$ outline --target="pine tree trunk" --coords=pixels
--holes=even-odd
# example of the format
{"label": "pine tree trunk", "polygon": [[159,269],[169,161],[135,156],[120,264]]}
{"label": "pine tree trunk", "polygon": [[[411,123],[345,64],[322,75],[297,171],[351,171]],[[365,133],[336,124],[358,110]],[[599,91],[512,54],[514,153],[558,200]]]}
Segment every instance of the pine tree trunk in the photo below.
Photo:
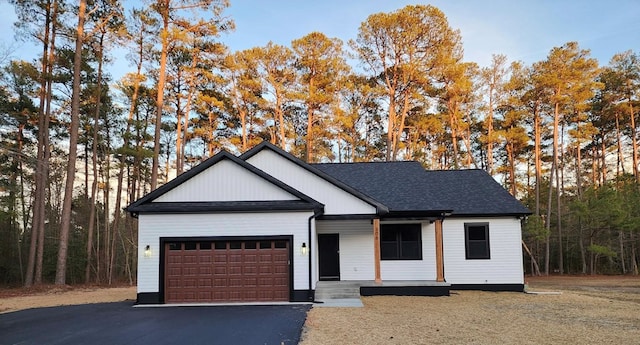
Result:
{"label": "pine tree trunk", "polygon": [[534,111],[534,135],[535,169],[535,215],[540,215],[540,187],[542,170],[541,167],[541,137],[540,116],[538,110],[538,106],[539,102],[536,100]]}
{"label": "pine tree trunk", "polygon": [[163,28],[161,31],[161,40],[162,44],[158,79],[156,104],[157,110],[155,122],[154,141],[154,150],[152,162],[151,181],[151,190],[156,190],[158,183],[159,162],[160,150],[160,139],[162,122],[162,118],[164,106],[164,91],[166,76],[167,55],[169,39],[168,40],[169,30],[169,10],[170,0],[162,0],[161,5]]}
{"label": "pine tree trunk", "polygon": [[71,211],[73,196],[73,187],[75,179],[75,172],[77,152],[77,145],[79,121],[80,92],[83,39],[84,39],[84,26],[86,6],[86,0],[80,0],[78,16],[78,23],[76,31],[77,36],[76,41],[74,59],[73,91],[72,95],[71,116],[71,121],[68,163],[62,214],[61,219],[61,225],[55,283],[57,285],[64,285],[66,282],[66,270],[69,235],[71,224]]}
{"label": "pine tree trunk", "polygon": [[608,172],[606,158],[606,153],[607,147],[604,138],[603,138],[601,142],[601,151],[602,149],[601,156],[601,164],[602,166],[600,170],[601,170],[601,185],[603,185],[607,183],[607,176]]}
{"label": "pine tree trunk", "polygon": [[389,105],[388,107],[389,111],[387,129],[386,144],[387,152],[386,150],[385,161],[392,161],[392,153],[394,149],[393,146],[393,140],[394,136],[393,131],[395,130],[396,112],[395,91],[394,93],[392,89],[389,95]]}
{"label": "pine tree trunk", "polygon": [[486,119],[487,127],[487,170],[489,174],[493,176],[493,93],[494,91],[492,82],[489,92],[489,107],[488,118]]}
{"label": "pine tree trunk", "polygon": [[449,103],[449,119],[450,123],[451,135],[453,151],[453,157],[454,169],[459,169],[458,156],[458,144],[457,121],[457,109],[453,108],[454,107]]}
{"label": "pine tree trunk", "polygon": [[[635,179],[640,182],[640,175],[638,172],[638,155],[637,138],[634,109],[633,110],[632,99],[630,95],[628,99],[630,118],[631,131],[632,143],[632,151],[633,171]],[[631,81],[626,81],[629,83]]]}
{"label": "pine tree trunk", "polygon": [[40,217],[44,211],[46,202],[44,190],[47,183],[47,174],[46,170],[49,164],[46,158],[45,151],[49,146],[44,144],[48,137],[48,124],[47,113],[45,109],[49,89],[48,86],[51,82],[49,71],[52,63],[51,57],[54,48],[50,41],[52,34],[52,22],[55,17],[55,13],[57,8],[57,4],[54,0],[53,4],[49,2],[45,8],[45,19],[44,32],[42,36],[43,47],[41,68],[41,72],[38,119],[37,156],[35,170],[35,183],[33,216],[31,224],[31,233],[30,244],[24,283],[25,287],[30,287],[35,283],[36,269],[36,258],[40,233],[44,231],[44,217]]}
{"label": "pine tree trunk", "polygon": [[[307,163],[312,163],[314,158],[313,153],[314,140],[313,133],[314,111],[314,107],[309,100],[307,103],[307,119],[306,144],[306,155],[305,159]],[[309,78],[308,94],[308,98],[311,99],[315,96],[314,84],[314,80],[313,76]]]}
{"label": "pine tree trunk", "polygon": [[515,197],[517,192],[515,174],[515,159],[514,154],[513,143],[507,143],[505,146],[507,153],[508,160],[509,166],[509,172],[510,190],[511,194]]}
{"label": "pine tree trunk", "polygon": [[[563,242],[562,229],[561,194],[564,189],[564,164],[560,164],[560,158],[564,159],[563,155],[564,147],[563,143],[564,133],[564,126],[559,134],[557,130],[559,119],[559,104],[556,102],[554,121],[554,132],[555,158],[554,158],[556,166],[556,199],[557,214],[558,246],[558,267],[560,275],[564,273],[563,256]],[[559,149],[558,146],[558,133],[560,138]]]}
{"label": "pine tree trunk", "polygon": [[581,219],[578,219],[579,239],[578,237],[579,244],[581,263],[581,271],[582,275],[587,273],[587,269],[586,252],[584,245],[584,233]]}
{"label": "pine tree trunk", "polygon": [[98,142],[99,120],[101,105],[101,90],[103,57],[102,53],[104,37],[104,32],[99,39],[99,48],[97,53],[98,61],[96,96],[96,108],[94,116],[93,135],[92,162],[93,178],[91,190],[90,209],[87,240],[86,253],[87,256],[85,268],[85,284],[90,283],[93,246],[93,239],[97,205],[96,200],[98,176],[98,164],[97,160]]}
{"label": "pine tree trunk", "polygon": [[279,134],[280,148],[284,150],[286,148],[285,125],[284,120],[284,116],[282,108],[282,96],[279,91],[276,91],[276,107],[275,111],[277,119],[279,126]]}
{"label": "pine tree trunk", "polygon": [[176,118],[177,122],[176,131],[176,171],[177,175],[181,174],[183,170],[183,166],[182,165],[184,160],[182,154],[181,148],[183,144],[182,139],[183,139],[182,135],[183,127],[182,120],[183,122],[183,114],[182,114],[180,98],[181,98],[181,92],[176,95],[177,100],[176,109],[177,107]]}
{"label": "pine tree trunk", "polygon": [[619,115],[616,111],[615,115],[616,133],[617,158],[617,166],[616,177],[620,176],[620,170],[624,176],[625,172],[624,161],[622,150],[622,144],[620,127],[619,122]]}
{"label": "pine tree trunk", "polygon": [[636,252],[636,242],[635,235],[632,231],[630,234],[631,252],[631,256],[630,254],[631,260],[631,271],[632,271],[634,275],[638,275],[639,273],[637,257]]}
{"label": "pine tree trunk", "polygon": [[622,274],[626,274],[627,272],[625,258],[626,260],[624,253],[625,253],[624,246],[624,233],[621,229],[618,234],[619,242],[619,253],[620,257]]}
{"label": "pine tree trunk", "polygon": [[550,253],[551,231],[551,226],[550,222],[551,216],[553,188],[553,179],[555,171],[555,162],[552,162],[552,166],[550,172],[549,184],[548,197],[546,219],[546,223],[545,225],[547,234],[545,244],[545,275],[549,275],[550,271]]}

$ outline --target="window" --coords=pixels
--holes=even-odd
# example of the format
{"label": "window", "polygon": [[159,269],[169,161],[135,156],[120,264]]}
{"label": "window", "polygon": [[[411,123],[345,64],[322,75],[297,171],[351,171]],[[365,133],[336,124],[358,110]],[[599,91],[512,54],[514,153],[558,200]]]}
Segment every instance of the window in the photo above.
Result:
{"label": "window", "polygon": [[465,237],[466,255],[466,259],[490,259],[489,232],[489,223],[465,223]]}
{"label": "window", "polygon": [[381,227],[380,251],[381,251],[381,260],[422,260],[421,229],[421,224],[383,224]]}

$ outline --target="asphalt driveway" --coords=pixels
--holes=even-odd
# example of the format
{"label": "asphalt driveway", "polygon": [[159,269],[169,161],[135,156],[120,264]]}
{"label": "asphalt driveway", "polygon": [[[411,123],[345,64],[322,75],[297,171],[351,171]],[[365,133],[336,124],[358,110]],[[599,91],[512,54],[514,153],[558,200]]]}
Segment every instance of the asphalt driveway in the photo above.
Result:
{"label": "asphalt driveway", "polygon": [[151,308],[133,308],[131,302],[119,302],[33,309],[3,314],[0,314],[0,344],[63,344],[67,345],[84,344],[151,344],[155,345],[164,344],[297,344],[310,305],[254,306],[171,307]]}

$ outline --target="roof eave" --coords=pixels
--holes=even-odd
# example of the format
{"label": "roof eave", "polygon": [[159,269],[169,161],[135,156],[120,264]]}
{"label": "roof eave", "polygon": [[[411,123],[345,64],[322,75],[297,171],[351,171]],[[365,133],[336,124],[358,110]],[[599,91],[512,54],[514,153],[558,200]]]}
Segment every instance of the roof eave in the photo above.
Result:
{"label": "roof eave", "polygon": [[462,217],[466,218],[477,217],[515,217],[519,218],[528,216],[532,214],[532,212],[515,212],[493,213],[463,213],[461,214],[453,212],[449,217]]}

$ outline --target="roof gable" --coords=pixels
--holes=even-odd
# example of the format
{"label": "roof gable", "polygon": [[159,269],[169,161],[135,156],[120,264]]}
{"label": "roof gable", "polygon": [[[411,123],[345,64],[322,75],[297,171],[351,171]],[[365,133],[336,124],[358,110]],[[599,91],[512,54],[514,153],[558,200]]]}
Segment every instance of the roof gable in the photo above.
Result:
{"label": "roof gable", "polygon": [[277,200],[295,200],[300,199],[272,183],[265,183],[265,179],[234,162],[228,159],[222,160],[193,176],[188,180],[156,198],[151,202],[182,202],[229,201],[252,200],[256,201]]}
{"label": "roof gable", "polygon": [[[344,201],[352,200],[358,202],[363,202],[374,208],[374,212],[382,214],[388,212],[387,206],[383,203],[357,189],[350,185],[345,183],[301,160],[268,142],[264,141],[239,157],[289,184],[323,202],[328,209],[325,209],[326,213],[338,214],[337,210],[332,210],[329,204],[331,200],[322,200],[323,196],[325,199],[330,189],[334,196],[342,195]],[[310,188],[310,184],[317,188],[321,189],[317,196],[311,191],[304,188]],[[300,181],[303,174],[305,181]],[[348,214],[352,212],[344,211]],[[362,213],[371,213],[369,211]]]}
{"label": "roof gable", "polygon": [[307,209],[321,207],[320,203],[242,160],[224,150],[143,197],[130,205],[126,210],[133,212],[156,210],[181,210],[196,204],[204,211],[208,208],[233,209],[237,208],[241,205],[259,204],[266,208],[274,206],[287,209],[298,205],[307,204]]}

